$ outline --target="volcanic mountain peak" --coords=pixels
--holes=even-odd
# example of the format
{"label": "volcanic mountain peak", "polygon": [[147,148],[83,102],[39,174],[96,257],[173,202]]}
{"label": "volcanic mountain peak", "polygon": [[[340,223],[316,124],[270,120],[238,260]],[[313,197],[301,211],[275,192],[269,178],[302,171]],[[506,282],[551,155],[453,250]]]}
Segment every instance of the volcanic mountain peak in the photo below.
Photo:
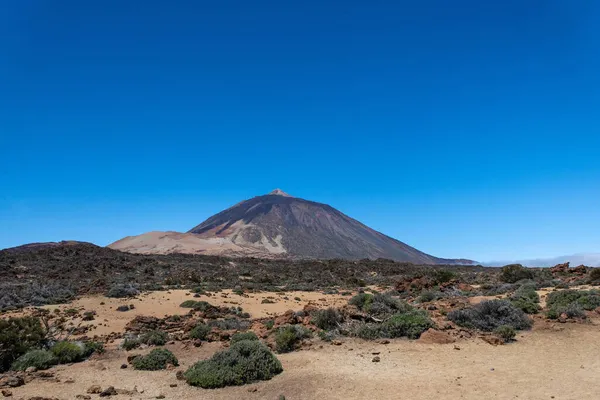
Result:
{"label": "volcanic mountain peak", "polygon": [[399,241],[374,230],[355,220],[328,205],[290,196],[281,190],[277,189],[269,193],[243,201],[209,218],[186,233],[170,232],[153,232],[123,239],[110,245],[110,248],[137,253],[190,253],[221,254],[234,256],[281,257],[326,259],[337,258],[347,259],[382,258],[424,264],[469,264],[468,260],[441,259],[422,252]]}
{"label": "volcanic mountain peak", "polygon": [[278,188],[276,189],[267,194],[272,195],[277,195],[287,197],[293,197],[280,189]]}

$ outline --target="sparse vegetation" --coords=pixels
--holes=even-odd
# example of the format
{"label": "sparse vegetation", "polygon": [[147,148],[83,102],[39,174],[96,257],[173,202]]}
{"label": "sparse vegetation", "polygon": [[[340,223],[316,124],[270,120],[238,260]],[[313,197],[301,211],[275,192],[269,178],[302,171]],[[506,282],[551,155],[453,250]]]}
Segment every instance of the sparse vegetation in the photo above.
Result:
{"label": "sparse vegetation", "polygon": [[139,336],[139,341],[144,344],[154,346],[161,346],[165,344],[168,339],[168,333],[157,330],[146,332]]}
{"label": "sparse vegetation", "polygon": [[598,307],[600,307],[600,291],[594,290],[584,291],[586,290],[560,290],[562,291],[553,292],[549,294],[546,301],[548,310],[546,314],[548,318],[555,319],[564,313],[569,318],[582,318],[586,316],[584,310],[593,310]]}
{"label": "sparse vegetation", "polygon": [[514,328],[512,326],[506,325],[501,325],[494,330],[494,334],[495,333],[503,339],[505,343],[507,343],[511,341],[513,341],[516,336],[516,332]]}
{"label": "sparse vegetation", "polygon": [[205,340],[210,332],[211,332],[211,327],[204,323],[198,323],[189,333],[189,337],[193,339],[196,339]]}
{"label": "sparse vegetation", "polygon": [[516,307],[520,309],[524,312],[528,314],[535,314],[539,312],[541,308],[539,304],[540,299],[535,289],[535,286],[531,284],[527,284],[519,287],[513,294],[510,298],[511,303]]}
{"label": "sparse vegetation", "polygon": [[280,362],[266,346],[258,341],[252,340],[242,340],[232,344],[229,349],[216,353],[212,358],[196,363],[185,372],[184,376],[188,384],[205,388],[216,388],[246,384],[262,380],[268,380],[280,373],[283,369]]}
{"label": "sparse vegetation", "polygon": [[259,339],[254,332],[238,332],[240,333],[235,333],[231,338],[230,340],[231,344],[244,340],[258,341]]}
{"label": "sparse vegetation", "polygon": [[17,318],[0,319],[0,372],[8,370],[13,362],[30,350],[40,347],[46,338],[46,333],[39,319],[34,317],[23,317]]}
{"label": "sparse vegetation", "polygon": [[106,294],[107,297],[118,298],[136,297],[140,292],[133,286],[129,284],[114,284],[110,288]]}
{"label": "sparse vegetation", "polygon": [[23,371],[30,367],[34,367],[39,370],[47,369],[57,364],[59,360],[57,358],[52,352],[45,350],[38,349],[34,349],[29,351],[20,357],[12,364],[11,369],[14,370]]}
{"label": "sparse vegetation", "polygon": [[531,279],[534,277],[534,273],[531,270],[524,267],[520,264],[510,264],[502,267],[500,275],[500,280],[507,283],[514,283],[524,279]]}
{"label": "sparse vegetation", "polygon": [[132,361],[133,367],[137,370],[149,370],[151,371],[165,369],[168,363],[178,367],[179,364],[177,359],[172,352],[166,349],[162,348],[158,348],[152,350],[148,355],[135,357]]}
{"label": "sparse vegetation", "polygon": [[315,311],[312,316],[312,323],[316,325],[319,328],[325,330],[329,330],[337,328],[340,323],[342,322],[343,318],[339,311],[332,307],[322,310]]}
{"label": "sparse vegetation", "polygon": [[297,346],[303,339],[308,338],[312,335],[310,331],[300,325],[286,325],[278,329],[275,336],[276,348],[277,352],[282,353],[290,352],[294,350]]}
{"label": "sparse vegetation", "polygon": [[250,327],[251,323],[246,320],[235,318],[227,318],[223,319],[213,320],[209,321],[209,326],[217,328],[223,330],[234,330],[245,331]]}
{"label": "sparse vegetation", "polygon": [[78,343],[66,341],[62,341],[54,344],[50,349],[52,353],[57,359],[60,364],[68,363],[72,363],[82,361],[86,356],[85,347],[82,343]]}
{"label": "sparse vegetation", "polygon": [[448,319],[460,326],[478,329],[484,331],[492,331],[499,327],[504,325],[509,326],[516,330],[527,329],[531,327],[532,323],[531,319],[521,310],[513,305],[510,301],[504,300],[488,300],[480,303],[475,306],[452,311],[447,314]]}

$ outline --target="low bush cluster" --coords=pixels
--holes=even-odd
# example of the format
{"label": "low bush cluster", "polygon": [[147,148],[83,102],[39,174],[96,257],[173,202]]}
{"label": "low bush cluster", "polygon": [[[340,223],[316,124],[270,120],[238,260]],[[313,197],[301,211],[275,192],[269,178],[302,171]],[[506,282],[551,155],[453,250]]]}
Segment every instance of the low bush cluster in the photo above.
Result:
{"label": "low bush cluster", "polygon": [[382,317],[390,316],[394,314],[408,312],[413,308],[405,302],[394,298],[391,295],[378,293],[374,294],[360,293],[349,300],[349,304],[354,305],[361,310],[371,315]]}
{"label": "low bush cluster", "polygon": [[0,372],[8,370],[14,361],[32,349],[40,347],[45,340],[46,334],[39,319],[34,317],[23,317],[17,318],[0,319]]}
{"label": "low bush cluster", "polygon": [[212,358],[196,363],[185,372],[184,376],[188,384],[205,388],[218,388],[246,384],[262,380],[268,380],[283,371],[282,365],[267,346],[256,340],[241,340],[231,344],[229,349],[216,353]]}
{"label": "low bush cluster", "polygon": [[488,300],[480,303],[475,306],[452,311],[447,314],[448,319],[463,327],[478,329],[484,331],[493,331],[497,328],[504,325],[509,326],[517,330],[530,328],[532,324],[531,319],[520,309],[516,307],[508,300]]}
{"label": "low bush cluster", "polygon": [[535,314],[539,312],[541,308],[539,304],[540,300],[539,296],[535,289],[535,285],[530,284],[526,284],[519,287],[513,294],[510,298],[511,303],[516,307],[520,309],[524,312],[528,314]]}
{"label": "low bush cluster", "polygon": [[198,323],[195,327],[190,330],[189,335],[190,338],[195,339],[205,340],[210,332],[211,332],[211,327],[204,323]]}
{"label": "low bush cluster", "polygon": [[255,333],[253,332],[238,332],[240,333],[236,333],[231,337],[230,342],[232,344],[244,340],[258,341],[259,339]]}
{"label": "low bush cluster", "polygon": [[54,344],[50,349],[53,355],[57,358],[58,362],[62,364],[69,363],[79,362],[85,359],[88,354],[86,354],[86,348],[83,343],[77,342],[62,341]]}
{"label": "low bush cluster", "polygon": [[166,349],[162,348],[158,348],[152,350],[148,355],[135,357],[132,361],[133,369],[140,370],[148,370],[152,371],[157,370],[166,369],[167,365],[171,364],[177,367],[179,364],[177,359],[172,352]]}
{"label": "low bush cluster", "polygon": [[531,279],[535,277],[533,271],[524,267],[520,264],[510,264],[502,267],[500,275],[500,280],[507,283],[515,283],[521,280],[526,279]]}
{"label": "low bush cluster", "polygon": [[168,334],[165,332],[157,330],[154,330],[143,333],[137,337],[133,336],[126,337],[122,344],[122,348],[128,351],[136,348],[143,344],[151,346],[161,346],[165,344],[168,340]]}
{"label": "low bush cluster", "polygon": [[343,317],[337,309],[329,307],[329,308],[315,311],[312,315],[312,323],[316,325],[319,329],[328,330],[336,329],[341,322],[343,321]]}
{"label": "low bush cluster", "polygon": [[275,335],[276,349],[279,353],[284,353],[293,351],[297,346],[303,339],[311,337],[312,333],[307,329],[300,325],[286,325],[278,329]]}
{"label": "low bush cluster", "polygon": [[600,306],[600,291],[594,290],[584,291],[586,290],[563,290],[561,291],[553,292],[548,295],[546,301],[548,310],[547,315],[548,318],[555,319],[564,313],[570,318],[586,317],[584,310],[592,310]]}
{"label": "low bush cluster", "polygon": [[38,349],[34,349],[29,351],[20,357],[12,364],[11,369],[14,370],[23,371],[30,367],[34,367],[39,370],[47,369],[59,363],[59,360],[51,351]]}
{"label": "low bush cluster", "polygon": [[238,330],[242,331],[246,330],[251,326],[251,322],[247,320],[235,318],[226,318],[224,319],[213,320],[209,321],[209,326],[217,328],[223,330]]}
{"label": "low bush cluster", "polygon": [[392,338],[407,337],[410,339],[418,339],[423,332],[434,325],[425,311],[416,309],[412,309],[404,312],[395,314],[381,323],[367,323],[356,326],[354,330],[354,335],[363,339],[372,340],[382,338]]}
{"label": "low bush cluster", "polygon": [[494,330],[494,334],[495,333],[503,339],[505,343],[507,343],[511,341],[513,341],[516,336],[516,332],[514,328],[512,326],[506,325],[501,325]]}

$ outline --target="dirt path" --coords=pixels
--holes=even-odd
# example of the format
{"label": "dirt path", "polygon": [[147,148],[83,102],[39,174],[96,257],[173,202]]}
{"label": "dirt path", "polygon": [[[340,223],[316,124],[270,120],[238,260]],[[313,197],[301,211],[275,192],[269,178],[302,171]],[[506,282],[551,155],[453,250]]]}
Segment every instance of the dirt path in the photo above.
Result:
{"label": "dirt path", "polygon": [[[478,339],[459,342],[455,345],[427,345],[405,340],[396,340],[386,345],[348,339],[339,347],[316,341],[312,349],[279,356],[284,366],[284,372],[270,381],[239,387],[211,390],[193,388],[175,378],[175,371],[144,372],[118,368],[125,362],[128,352],[112,350],[96,359],[69,366],[60,366],[54,369],[61,383],[37,381],[13,390],[15,398],[33,396],[51,396],[63,399],[73,399],[94,384],[125,389],[137,388],[142,393],[131,396],[120,395],[115,398],[151,399],[161,394],[170,399],[277,399],[281,393],[289,400],[300,399],[449,399],[541,399],[599,399],[600,393],[597,378],[600,374],[600,328],[594,324],[584,325],[568,324],[557,326],[563,330],[541,329],[519,335],[517,343],[494,347]],[[210,356],[221,345],[210,343],[199,348],[185,349],[179,344],[168,346],[180,359],[180,369],[184,370],[196,361]],[[380,353],[381,363],[372,362],[373,353]],[[62,383],[71,377],[75,383]],[[256,388],[256,392],[249,392],[248,388]]]}

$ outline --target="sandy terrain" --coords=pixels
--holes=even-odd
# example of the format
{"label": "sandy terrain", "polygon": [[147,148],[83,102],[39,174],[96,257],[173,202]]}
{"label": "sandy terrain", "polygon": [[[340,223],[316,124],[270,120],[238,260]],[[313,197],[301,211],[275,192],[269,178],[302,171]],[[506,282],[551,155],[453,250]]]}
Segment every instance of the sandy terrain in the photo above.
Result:
{"label": "sandy terrain", "polygon": [[[230,290],[224,290],[218,293],[211,293],[211,297],[204,295],[196,298],[187,290],[173,290],[168,292],[164,291],[151,292],[142,294],[135,299],[118,299],[101,296],[94,296],[84,297],[67,304],[53,305],[42,307],[52,311],[57,308],[62,310],[74,308],[86,311],[96,311],[95,321],[83,321],[81,325],[92,325],[96,327],[88,332],[88,336],[108,334],[112,332],[122,332],[126,324],[137,315],[152,316],[161,318],[171,315],[184,315],[190,310],[179,306],[186,300],[207,301],[214,306],[240,306],[254,318],[261,318],[283,314],[287,310],[301,311],[306,304],[314,304],[320,308],[329,307],[336,307],[346,304],[349,297],[338,295],[327,295],[317,292],[292,291],[283,293],[274,293],[270,292],[245,294],[242,296],[235,294]],[[132,304],[136,307],[132,310],[123,313],[115,310],[119,306]],[[262,304],[263,299],[269,299],[276,302],[273,304]],[[76,325],[81,321],[75,318],[72,323]],[[14,313],[18,315],[22,313]]]}
{"label": "sandy terrain", "polygon": [[[14,398],[37,396],[49,396],[61,399],[73,399],[93,385],[138,391],[130,395],[121,394],[115,398],[152,399],[162,394],[167,399],[277,399],[282,393],[288,399],[474,399],[599,399],[600,393],[597,378],[600,374],[600,320],[592,320],[586,324],[537,322],[534,330],[518,334],[517,342],[501,346],[493,346],[478,338],[465,339],[452,344],[428,344],[401,339],[382,344],[346,338],[341,346],[335,346],[314,338],[308,349],[278,356],[284,367],[284,372],[269,381],[238,387],[210,390],[191,387],[175,378],[176,371],[186,369],[196,361],[208,358],[223,345],[219,343],[206,343],[197,348],[178,342],[167,346],[179,359],[181,366],[175,370],[151,372],[120,368],[130,354],[145,353],[148,349],[128,352],[117,349],[116,343],[108,346],[106,353],[81,363],[52,368],[60,382],[36,380],[24,386],[12,389]],[[182,301],[193,298],[186,289],[169,292],[155,292],[142,296],[142,300],[107,299],[99,296],[83,298],[61,308],[79,307],[96,310],[98,317],[93,323],[107,323],[89,334],[121,331],[126,323],[136,315],[152,315],[160,317],[188,312],[178,306]],[[323,306],[344,304],[348,297],[310,292],[290,292],[283,294],[264,293],[241,296],[225,291],[209,297],[201,296],[200,300],[207,300],[216,305],[240,305],[255,318],[284,313],[288,309],[300,310],[310,302]],[[135,303],[135,309],[128,312],[115,312],[116,305]],[[271,296],[278,301],[274,304],[261,304],[262,299]],[[381,362],[372,362],[374,355],[379,355]]]}
{"label": "sandy terrain", "polygon": [[[175,378],[175,371],[144,372],[118,368],[126,360],[127,352],[112,350],[96,359],[69,366],[60,366],[54,369],[62,381],[73,379],[75,383],[64,383],[36,381],[12,391],[16,398],[38,395],[51,395],[63,399],[72,399],[93,384],[131,390],[135,388],[144,392],[131,396],[120,395],[116,398],[152,399],[161,394],[171,399],[277,399],[281,393],[288,399],[449,399],[575,399],[600,399],[600,387],[596,384],[600,371],[600,332],[597,325],[566,324],[563,331],[538,330],[520,335],[516,343],[494,347],[478,339],[473,339],[455,344],[441,345],[426,345],[406,340],[395,340],[386,345],[354,340],[345,341],[342,346],[325,345],[320,349],[318,340],[312,349],[279,356],[285,371],[270,381],[239,387],[211,390],[193,388]],[[168,346],[179,358],[182,371],[196,361],[210,356],[221,345],[211,342],[199,348],[182,348],[181,344]],[[380,353],[381,363],[372,363],[373,353]],[[256,388],[257,392],[249,392],[248,388]]]}

